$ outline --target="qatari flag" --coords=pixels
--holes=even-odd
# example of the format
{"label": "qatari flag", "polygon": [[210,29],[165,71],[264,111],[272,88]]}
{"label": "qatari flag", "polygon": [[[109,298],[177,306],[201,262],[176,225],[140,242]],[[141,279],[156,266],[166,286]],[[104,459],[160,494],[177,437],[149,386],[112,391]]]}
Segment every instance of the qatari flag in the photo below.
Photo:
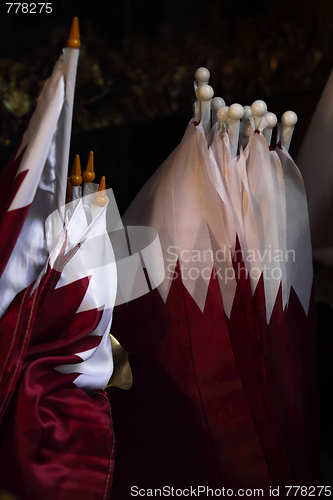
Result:
{"label": "qatari flag", "polygon": [[117,287],[116,266],[112,247],[106,229],[106,206],[100,208],[93,203],[95,194],[66,206],[65,227],[58,232],[59,211],[46,220],[46,228],[54,237],[49,258],[43,270],[31,285],[17,294],[0,321],[0,331],[2,335],[10,331],[13,338],[20,338],[24,348],[24,355],[8,350],[5,360],[9,366],[15,359],[14,375],[8,381],[5,396],[1,403],[2,423],[0,429],[1,442],[0,459],[0,480],[3,487],[25,499],[105,499],[110,493],[115,455],[115,441],[112,424],[112,414],[107,394],[104,390],[113,372],[113,360],[109,333]]}
{"label": "qatari flag", "polygon": [[45,84],[28,127],[1,180],[1,230],[2,234],[0,291],[1,295],[0,334],[2,347],[0,357],[1,424],[0,429],[0,485],[23,499],[61,498],[66,499],[104,499],[110,495],[115,448],[111,411],[107,395],[104,390],[114,369],[109,333],[117,285],[117,278],[112,247],[106,231],[106,196],[101,206],[97,206],[95,194],[65,206],[65,197],[76,69],[79,55],[77,18],[73,24],[68,45]]}
{"label": "qatari flag", "polygon": [[[16,295],[31,284],[42,270],[48,257],[48,250],[46,242],[45,225],[46,218],[55,210],[65,205],[65,191],[68,163],[75,81],[79,49],[67,47],[56,64],[51,76],[45,83],[27,129],[4,171],[1,177],[0,214],[1,243],[0,256],[0,292],[1,296],[0,315],[1,318]],[[8,347],[1,351],[1,359],[2,373],[0,381],[0,392],[3,396],[7,382],[17,370],[10,364],[10,357],[4,358],[9,353],[16,353],[20,361],[24,354],[24,338],[12,336],[8,332],[2,334],[2,343]],[[78,26],[77,19],[73,23],[70,39],[74,40]]]}
{"label": "qatari flag", "polygon": [[[181,142],[141,190],[123,218],[127,225],[148,225],[158,231],[164,257],[166,278],[162,284],[148,295],[116,309],[113,325],[114,333],[129,352],[135,385],[126,399],[119,395],[122,411],[115,419],[119,445],[118,461],[114,478],[114,490],[120,496],[128,485],[135,484],[148,488],[171,484],[177,488],[206,484],[216,488],[262,488],[265,498],[269,498],[269,488],[292,484],[313,484],[318,480],[317,429],[317,404],[315,380],[315,341],[310,304],[312,273],[311,250],[306,212],[297,220],[295,192],[302,207],[306,202],[293,167],[285,163],[267,142],[264,132],[269,124],[261,115],[260,120],[252,119],[245,149],[238,152],[238,137],[242,131],[235,107],[224,122],[222,113],[219,127],[208,130],[210,106],[209,100],[200,110],[196,105],[196,119],[190,122]],[[299,259],[296,264],[284,262],[287,244],[294,245]],[[136,317],[135,329],[127,320]],[[207,88],[196,94],[208,95]],[[305,414],[310,408],[311,418]]]}
{"label": "qatari flag", "polygon": [[53,211],[65,205],[65,194],[72,120],[74,93],[79,49],[70,47],[71,43],[75,47],[75,38],[78,24],[76,19],[73,24],[68,44],[55,66],[52,75],[45,83],[26,131],[1,176],[0,211],[1,246],[0,253],[0,288],[2,297],[0,315],[5,311],[15,294],[33,281],[45,263],[47,254],[43,238],[45,220]]}

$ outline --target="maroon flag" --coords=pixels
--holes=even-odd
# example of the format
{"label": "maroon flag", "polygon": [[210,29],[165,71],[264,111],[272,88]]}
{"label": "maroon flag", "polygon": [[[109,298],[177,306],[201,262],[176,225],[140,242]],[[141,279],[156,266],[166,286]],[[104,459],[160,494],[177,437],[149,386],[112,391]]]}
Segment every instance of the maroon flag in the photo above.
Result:
{"label": "maroon flag", "polygon": [[68,47],[58,61],[52,74],[45,84],[28,127],[1,180],[1,232],[2,236],[0,289],[2,297],[0,316],[0,335],[2,347],[0,355],[0,392],[1,396],[0,419],[0,470],[1,486],[24,500],[48,498],[79,499],[106,499],[110,493],[114,463],[115,445],[110,405],[104,389],[113,371],[113,361],[109,334],[117,285],[117,278],[112,247],[106,232],[106,206],[95,206],[94,195],[65,206],[65,194],[74,92],[79,43],[75,20],[73,24]]}
{"label": "maroon flag", "polygon": [[[66,89],[74,82],[78,57],[78,50],[69,48],[65,57],[60,57],[50,78],[46,81],[27,129],[1,177],[1,196],[0,226],[2,241],[0,255],[0,287],[1,295],[0,318],[4,313],[16,295],[30,285],[37,277],[45,265],[48,256],[45,238],[45,220],[52,212],[64,205],[63,189],[58,189],[58,183],[66,179],[69,149],[64,141],[64,137],[71,125],[72,109],[68,110],[66,100]],[[20,373],[16,366],[14,352],[18,349],[17,356],[20,361],[28,344],[17,336],[8,333],[2,332],[2,342],[8,343],[9,350],[2,350],[0,365],[2,369],[2,375],[0,379],[0,395],[4,394],[5,387],[3,383],[7,376],[11,377],[10,373]]]}
{"label": "maroon flag", "polygon": [[[235,158],[231,153],[238,146],[228,132],[237,127],[224,127],[222,134],[206,133],[201,123],[190,122],[181,143],[141,190],[124,217],[125,224],[150,225],[158,231],[165,260],[166,277],[162,285],[148,295],[116,309],[113,332],[129,352],[135,383],[126,403],[120,394],[121,411],[115,421],[120,447],[115,475],[114,491],[120,495],[132,484],[148,487],[160,487],[167,483],[177,487],[206,484],[216,488],[262,488],[268,499],[270,487],[297,484],[312,484],[318,477],[317,441],[310,432],[306,413],[312,399],[314,416],[317,410],[316,384],[300,384],[300,369],[308,380],[317,373],[312,359],[308,365],[310,345],[314,353],[315,339],[309,305],[312,282],[312,265],[309,253],[308,226],[303,219],[292,241],[293,226],[297,224],[297,215],[292,208],[295,202],[290,187],[299,192],[298,182],[287,170],[278,153],[272,151],[262,133],[264,122],[252,134],[246,149]],[[288,244],[297,249],[296,264],[283,265]],[[301,268],[306,275],[303,290],[297,275]],[[298,320],[308,332],[301,337],[299,328],[293,328]],[[136,317],[136,326],[126,324],[129,317]],[[304,206],[304,192],[297,199]],[[298,285],[298,295],[295,302],[294,292]],[[319,427],[313,418],[314,429]]]}
{"label": "maroon flag", "polygon": [[[16,337],[23,338],[26,345],[25,356],[17,359],[16,369],[19,376],[15,387],[12,377],[6,388],[6,398],[11,400],[8,409],[4,414],[6,399],[2,403],[3,420],[1,427],[0,477],[3,487],[25,499],[48,498],[103,498],[110,493],[115,452],[115,445],[109,401],[106,392],[97,388],[106,385],[112,371],[112,359],[110,341],[108,335],[112,312],[109,307],[103,309],[97,302],[93,308],[94,296],[93,274],[71,282],[73,264],[76,268],[86,241],[64,254],[66,242],[57,258],[51,259],[45,270],[34,283],[17,295],[1,320],[0,331],[5,333],[10,327]],[[96,357],[104,382],[89,380],[88,385],[89,369],[84,365],[92,361]],[[104,269],[108,278],[113,276]],[[72,367],[65,371],[62,367]],[[89,474],[84,473],[89,468]]]}

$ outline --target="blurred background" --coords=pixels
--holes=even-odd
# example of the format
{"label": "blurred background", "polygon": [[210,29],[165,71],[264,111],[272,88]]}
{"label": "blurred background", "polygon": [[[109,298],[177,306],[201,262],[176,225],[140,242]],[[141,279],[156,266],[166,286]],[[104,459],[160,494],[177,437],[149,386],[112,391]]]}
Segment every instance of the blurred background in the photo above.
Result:
{"label": "blurred background", "polygon": [[299,117],[291,147],[292,156],[296,155],[308,123],[333,65],[333,2],[329,0],[309,0],[269,2],[262,0],[251,2],[244,0],[166,0],[157,2],[152,0],[93,1],[59,0],[52,2],[52,13],[42,15],[6,13],[6,2],[2,2],[0,29],[0,165],[4,165],[27,125],[35,100],[66,42],[73,15],[79,16],[82,42],[77,79],[71,152],[71,162],[75,154],[79,154],[84,165],[90,149],[95,151],[97,174],[107,176],[108,186],[114,189],[118,205],[123,213],[143,184],[179,142],[192,113],[194,72],[200,66],[206,66],[211,72],[210,82],[217,96],[223,97],[228,105],[238,102],[245,106],[257,99],[265,99],[269,109],[279,117],[288,109],[294,110]]}
{"label": "blurred background", "polygon": [[[96,182],[105,174],[108,188],[113,188],[120,212],[124,212],[144,183],[178,144],[192,115],[194,71],[202,65],[211,71],[211,83],[217,96],[223,97],[228,105],[236,102],[250,106],[255,99],[263,99],[279,119],[285,110],[294,110],[299,118],[289,152],[295,158],[316,105],[333,66],[333,0],[281,0],[277,2],[238,0],[125,0],[116,2],[112,0],[60,0],[52,2],[52,13],[41,15],[7,13],[4,0],[0,5],[0,168],[4,167],[26,127],[37,97],[67,40],[73,15],[79,17],[82,43],[77,78],[70,157],[70,169],[75,155],[79,154],[84,168],[90,149],[95,153]],[[324,465],[331,479],[333,468],[333,417],[332,402],[333,374],[331,361],[332,349],[333,311],[327,304],[318,304],[320,370]]]}

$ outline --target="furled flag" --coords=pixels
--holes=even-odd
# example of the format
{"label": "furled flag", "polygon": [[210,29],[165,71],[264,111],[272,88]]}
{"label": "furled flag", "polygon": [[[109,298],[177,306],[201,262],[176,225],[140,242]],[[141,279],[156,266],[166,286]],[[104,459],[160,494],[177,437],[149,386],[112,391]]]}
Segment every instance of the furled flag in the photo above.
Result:
{"label": "furled flag", "polygon": [[333,199],[332,195],[333,179],[333,157],[330,145],[333,129],[333,71],[332,71],[310,123],[308,129],[301,146],[297,159],[303,177],[308,199],[314,260],[323,264],[329,267],[333,267],[333,232],[331,229],[331,215],[333,211]]}
{"label": "furled flag", "polygon": [[[309,312],[312,283],[312,267],[305,194],[300,188],[296,166],[292,166],[270,147],[266,139],[270,118],[262,115],[251,117],[249,125],[238,123],[243,112],[239,104],[221,111],[228,116],[219,126],[208,127],[212,94],[206,79],[196,91],[195,119],[190,122],[179,145],[141,190],[123,218],[126,224],[149,225],[158,231],[165,262],[166,278],[157,290],[117,309],[113,323],[114,333],[129,352],[135,383],[126,402],[119,394],[119,415],[116,406],[115,424],[120,446],[114,480],[114,491],[121,494],[130,483],[146,487],[160,487],[167,483],[181,488],[206,484],[216,488],[262,488],[267,499],[271,487],[294,484],[310,484],[318,480],[316,372],[315,367],[315,337]],[[287,245],[297,252],[295,265],[285,262]],[[303,211],[299,220],[294,209],[296,192]],[[244,150],[238,146],[239,135],[247,145]],[[126,325],[127,318],[136,318],[135,324]],[[304,416],[310,407],[311,417]],[[280,155],[288,156],[283,148]]]}
{"label": "furled flag", "polygon": [[333,378],[332,353],[333,352],[332,321],[333,297],[333,233],[332,224],[333,202],[333,157],[331,145],[331,141],[333,130],[333,70],[330,75],[313,115],[304,138],[297,157],[297,162],[303,177],[309,205],[309,213],[314,264],[315,299],[317,303],[318,325],[319,361],[321,400],[321,436],[323,446],[327,449],[333,450],[332,418],[333,414],[332,396]]}
{"label": "furled flag", "polygon": [[113,371],[113,363],[109,333],[117,286],[117,279],[113,251],[106,229],[107,199],[103,192],[79,199],[65,206],[65,197],[76,69],[80,45],[77,19],[74,20],[67,48],[59,59],[50,78],[46,81],[27,129],[1,179],[1,276],[0,281],[1,303],[0,335],[2,348],[0,355],[1,426],[0,473],[1,486],[27,500],[46,499],[103,499],[108,497],[111,488],[115,449],[111,411],[107,395],[102,389],[106,386]]}

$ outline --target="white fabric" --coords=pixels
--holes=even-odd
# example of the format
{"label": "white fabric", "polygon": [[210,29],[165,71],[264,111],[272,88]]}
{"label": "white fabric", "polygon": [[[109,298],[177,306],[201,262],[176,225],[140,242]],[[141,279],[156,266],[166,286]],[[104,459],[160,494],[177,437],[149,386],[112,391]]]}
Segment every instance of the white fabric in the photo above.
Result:
{"label": "white fabric", "polygon": [[[113,359],[109,334],[116,297],[117,287],[117,272],[114,254],[110,240],[106,231],[106,213],[107,207],[96,207],[95,217],[89,225],[82,201],[78,200],[72,214],[69,209],[67,213],[67,223],[63,233],[59,238],[59,242],[51,253],[50,258],[50,265],[54,268],[62,242],[67,237],[66,253],[72,249],[78,243],[82,242],[79,248],[63,269],[56,288],[60,288],[87,276],[89,277],[89,285],[86,293],[76,313],[95,309],[103,311],[102,317],[95,331],[90,334],[103,337],[97,347],[84,352],[74,353],[83,360],[72,365],[58,366],[57,370],[63,373],[81,373],[74,382],[78,387],[89,392],[105,387],[113,372]],[[92,248],[94,253],[92,258]]]}
{"label": "white fabric", "polygon": [[229,184],[228,157],[229,153],[226,145],[224,141],[222,141],[220,135],[216,134],[213,143],[209,149],[210,163],[207,164],[207,170],[212,183],[219,195],[223,204],[221,206],[224,222],[226,228],[228,244],[232,253],[234,250],[236,238],[236,223],[233,204],[230,198]]}
{"label": "white fabric", "polygon": [[[285,149],[271,152],[267,141],[262,134],[268,123],[264,116],[256,125],[260,133],[254,133],[254,117],[250,121],[252,129],[247,147],[236,156],[239,127],[225,127],[219,132],[215,126],[208,132],[203,123],[196,126],[190,122],[180,144],[142,189],[126,213],[123,221],[128,225],[145,225],[153,227],[158,232],[164,260],[165,278],[158,288],[162,298],[166,302],[174,274],[175,264],[179,261],[181,277],[184,285],[200,309],[204,309],[208,287],[211,279],[218,279],[225,313],[230,316],[237,284],[232,261],[234,255],[237,235],[245,265],[250,277],[252,292],[256,289],[259,279],[263,274],[266,306],[266,319],[269,324],[280,286],[282,290],[283,308],[287,305],[292,285],[300,299],[307,314],[312,282],[311,249],[309,245],[309,237],[305,195],[298,170]],[[293,252],[297,254],[294,261]]]}
{"label": "white fabric", "polygon": [[[247,169],[249,185],[252,197],[252,205],[254,212],[258,235],[260,250],[260,254],[257,259],[261,261],[264,272],[264,281],[266,308],[266,316],[267,322],[269,322],[276,299],[282,276],[281,263],[274,260],[277,251],[279,251],[278,220],[278,216],[275,203],[275,188],[271,168],[271,161],[269,148],[266,139],[260,134],[254,134],[250,140],[245,152],[247,159]],[[280,279],[276,278],[280,275]]]}
{"label": "white fabric", "polygon": [[[58,122],[65,98],[65,90],[64,75],[65,67],[64,56],[60,56],[51,76],[46,82],[40,95],[37,100],[37,105],[34,113],[31,118],[29,125],[23,136],[20,147],[17,152],[16,159],[25,147],[27,148],[21,161],[17,175],[24,171],[28,172],[20,187],[9,209],[12,210],[30,205],[32,203],[37,188],[40,183],[40,188],[52,192],[55,190],[50,182],[55,180],[55,166],[56,154],[54,142],[54,137],[58,127]],[[41,178],[43,172],[46,183]],[[48,158],[47,168],[43,171]]]}
{"label": "white fabric", "polygon": [[99,185],[91,182],[92,183],[84,183],[83,186],[83,196],[87,196],[94,193],[98,191]]}
{"label": "white fabric", "polygon": [[287,286],[286,293],[289,298],[291,285],[297,294],[306,313],[308,313],[313,278],[312,257],[310,229],[307,202],[303,180],[300,171],[285,148],[276,150],[282,165],[285,185],[287,229],[286,236],[286,247],[289,257],[286,261],[286,278]]}
{"label": "white fabric", "polygon": [[26,147],[18,173],[27,170],[27,174],[11,205],[10,210],[31,205],[27,218],[4,273],[0,281],[1,305],[1,314],[5,311],[17,292],[25,288],[36,279],[35,289],[38,285],[48,264],[57,269],[59,253],[66,238],[66,252],[70,251],[78,242],[82,244],[66,264],[61,274],[57,287],[62,287],[89,275],[89,287],[76,313],[93,309],[102,310],[102,317],[96,329],[91,335],[102,337],[101,341],[96,348],[76,354],[82,359],[81,363],[58,367],[58,371],[80,373],[75,382],[78,387],[89,392],[105,387],[113,371],[113,363],[109,333],[116,296],[117,284],[117,269],[111,243],[106,232],[106,207],[101,208],[94,206],[92,200],[85,201],[86,207],[79,198],[69,206],[65,215],[65,195],[76,70],[79,52],[77,49],[65,49],[65,57],[61,56],[51,76],[44,86],[28,128],[24,135],[18,154]]}
{"label": "white fabric", "polygon": [[255,290],[262,272],[261,248],[260,243],[254,207],[255,205],[249,183],[247,168],[247,154],[241,149],[237,164],[237,169],[240,183],[241,181],[240,216],[239,227],[236,229],[239,236],[241,248],[244,253],[244,262],[250,278],[251,287],[253,294]]}
{"label": "white fabric", "polygon": [[211,129],[211,100],[207,101],[200,101],[201,107],[201,124],[204,130],[205,137],[207,135],[208,135]]}
{"label": "white fabric", "polygon": [[[45,83],[37,102],[37,106],[24,135],[16,157],[26,148],[19,167],[17,175],[23,171],[27,173],[11,204],[9,211],[31,205],[26,220],[0,281],[0,294],[2,298],[0,306],[0,318],[17,293],[28,286],[34,281],[43,267],[48,256],[44,225],[48,215],[61,206],[65,204],[65,189],[67,177],[69,146],[76,67],[79,53],[78,49],[65,49],[66,61],[64,55],[60,56],[51,76]],[[65,186],[59,186],[62,181]]]}
{"label": "white fabric", "polygon": [[238,146],[240,130],[240,121],[230,120],[228,122],[228,134],[230,142],[230,152],[231,158],[235,158],[237,155]]}
{"label": "white fabric", "polygon": [[[292,250],[292,248],[287,248],[287,226],[286,203],[287,205],[284,174],[280,159],[276,151],[270,151],[271,169],[274,187],[275,203],[277,218],[277,227],[279,247],[281,260],[279,262],[282,273],[282,297],[283,307],[284,309],[289,299],[290,289],[288,281],[289,270],[293,267],[293,260],[287,261],[290,254],[287,250]],[[274,259],[279,259],[279,255],[275,255]],[[288,215],[288,225],[291,222]]]}
{"label": "white fabric", "polygon": [[268,144],[270,145],[271,143],[273,129],[271,128],[267,128],[267,127],[263,130],[263,134]]}
{"label": "white fabric", "polygon": [[203,124],[196,127],[190,122],[180,144],[142,189],[126,213],[123,220],[126,225],[146,225],[154,228],[158,233],[163,254],[166,277],[158,289],[165,302],[174,276],[174,269],[178,259],[183,283],[201,310],[203,310],[214,263],[219,273],[213,279],[218,279],[221,291],[223,304],[227,314],[230,314],[236,283],[231,271],[233,269],[226,230],[221,209],[221,201],[210,177],[215,174],[212,170]]}

